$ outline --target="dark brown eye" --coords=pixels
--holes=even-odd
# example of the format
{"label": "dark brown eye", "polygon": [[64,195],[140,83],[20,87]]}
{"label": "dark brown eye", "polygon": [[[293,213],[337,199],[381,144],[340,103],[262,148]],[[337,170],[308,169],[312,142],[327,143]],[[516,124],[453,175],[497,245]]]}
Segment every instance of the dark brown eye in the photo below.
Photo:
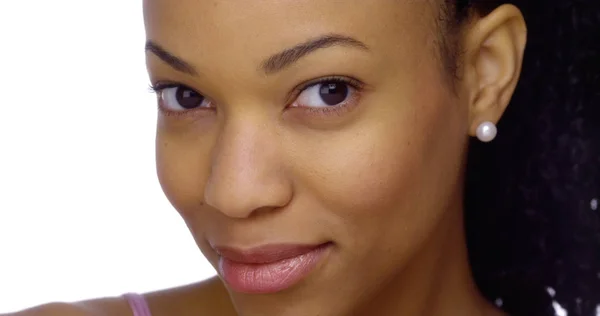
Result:
{"label": "dark brown eye", "polygon": [[189,88],[182,86],[176,86],[163,89],[160,93],[160,97],[163,107],[170,111],[182,111],[194,109],[200,107],[210,107],[210,103],[205,97],[193,90]]}
{"label": "dark brown eye", "polygon": [[355,91],[350,85],[344,82],[332,80],[323,82],[310,86],[300,93],[297,99],[298,106],[313,107],[330,107],[339,105],[345,102]]}
{"label": "dark brown eye", "polygon": [[176,91],[176,99],[180,106],[187,109],[192,109],[201,105],[204,99],[205,98],[193,90],[186,88],[182,87],[178,87]]}
{"label": "dark brown eye", "polygon": [[348,96],[349,88],[347,84],[340,82],[328,82],[320,84],[320,94],[321,98],[326,104],[331,106],[339,104],[345,101]]}

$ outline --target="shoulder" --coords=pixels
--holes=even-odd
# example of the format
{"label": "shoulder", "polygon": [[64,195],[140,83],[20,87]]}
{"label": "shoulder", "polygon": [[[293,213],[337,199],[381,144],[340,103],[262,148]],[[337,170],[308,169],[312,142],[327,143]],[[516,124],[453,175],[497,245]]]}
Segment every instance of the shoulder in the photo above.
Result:
{"label": "shoulder", "polygon": [[62,303],[51,303],[32,308],[19,312],[8,314],[0,314],[0,316],[57,316],[61,315],[68,316],[81,316],[88,315],[85,311],[78,307],[70,304]]}
{"label": "shoulder", "polygon": [[125,300],[119,297],[109,298],[98,299],[74,303],[51,303],[42,305],[15,313],[9,314],[0,314],[0,316],[133,316]]}
{"label": "shoulder", "polygon": [[232,316],[237,316],[232,304],[228,293],[220,279],[216,277],[205,281],[185,286],[146,294],[145,296],[152,312],[152,316],[166,316],[173,315],[186,316],[209,315]]}
{"label": "shoulder", "polygon": [[[148,293],[144,295],[153,316],[168,316],[172,315],[185,316],[210,315],[231,316],[237,316],[229,298],[228,294],[220,279],[214,278],[202,282],[181,287]],[[133,314],[128,304],[123,297],[112,297],[85,301],[76,303],[55,303],[43,305],[20,312],[1,316],[132,316]]]}

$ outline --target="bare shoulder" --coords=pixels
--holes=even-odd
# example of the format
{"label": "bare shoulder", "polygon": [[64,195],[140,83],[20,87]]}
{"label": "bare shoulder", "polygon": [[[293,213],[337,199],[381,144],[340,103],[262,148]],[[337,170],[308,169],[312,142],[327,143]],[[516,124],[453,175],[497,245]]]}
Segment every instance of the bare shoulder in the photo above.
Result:
{"label": "bare shoulder", "polygon": [[209,315],[232,316],[237,316],[230,299],[229,295],[220,279],[216,277],[205,281],[181,287],[150,293],[145,295],[153,316],[166,316],[175,315],[186,316]]}
{"label": "bare shoulder", "polygon": [[61,315],[68,316],[79,316],[88,315],[84,311],[77,307],[70,304],[62,303],[50,303],[52,304],[47,304],[28,309],[20,312],[8,314],[0,314],[0,316],[57,316]]}
{"label": "bare shoulder", "polygon": [[1,314],[0,316],[114,316],[133,316],[126,302],[121,297],[112,297],[108,298],[97,299],[73,303],[50,303],[27,309],[16,313],[8,314]]}
{"label": "bare shoulder", "polygon": [[[153,316],[169,316],[173,315],[186,316],[208,315],[237,316],[224,286],[218,278],[214,278],[202,282],[180,287],[143,294]],[[109,297],[73,303],[54,303],[43,305],[12,314],[0,314],[0,316],[132,316],[133,314],[127,302],[121,297]]]}

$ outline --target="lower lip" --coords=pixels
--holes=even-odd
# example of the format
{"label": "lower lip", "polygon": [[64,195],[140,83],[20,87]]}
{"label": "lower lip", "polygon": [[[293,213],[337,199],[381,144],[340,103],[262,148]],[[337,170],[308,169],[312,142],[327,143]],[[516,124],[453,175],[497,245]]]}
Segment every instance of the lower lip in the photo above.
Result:
{"label": "lower lip", "polygon": [[324,245],[307,253],[294,257],[270,263],[260,264],[252,264],[235,262],[220,256],[219,264],[219,268],[221,275],[225,282],[233,291],[242,293],[255,294],[266,294],[280,292],[293,286],[302,280],[312,271],[317,267],[318,263],[322,261],[330,245]]}

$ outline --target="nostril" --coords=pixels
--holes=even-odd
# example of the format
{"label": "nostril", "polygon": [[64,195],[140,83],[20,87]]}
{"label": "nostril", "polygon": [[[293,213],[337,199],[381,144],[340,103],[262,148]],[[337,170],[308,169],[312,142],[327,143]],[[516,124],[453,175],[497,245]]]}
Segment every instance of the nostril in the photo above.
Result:
{"label": "nostril", "polygon": [[282,172],[287,163],[280,153],[279,142],[275,140],[276,136],[271,128],[258,128],[264,125],[262,121],[257,122],[247,118],[243,121],[230,121],[221,134],[218,143],[213,150],[209,174],[204,187],[204,202],[230,218],[246,218],[258,213],[262,213],[266,210],[278,209],[287,204],[291,198],[291,182],[286,172]]}
{"label": "nostril", "polygon": [[231,218],[242,219],[261,214],[269,213],[282,208],[289,204],[292,198],[292,188],[288,179],[280,175],[272,174],[274,175],[261,177],[262,181],[252,181],[241,179],[237,181],[224,181],[224,179],[214,179],[205,185],[204,199],[204,203]]}

